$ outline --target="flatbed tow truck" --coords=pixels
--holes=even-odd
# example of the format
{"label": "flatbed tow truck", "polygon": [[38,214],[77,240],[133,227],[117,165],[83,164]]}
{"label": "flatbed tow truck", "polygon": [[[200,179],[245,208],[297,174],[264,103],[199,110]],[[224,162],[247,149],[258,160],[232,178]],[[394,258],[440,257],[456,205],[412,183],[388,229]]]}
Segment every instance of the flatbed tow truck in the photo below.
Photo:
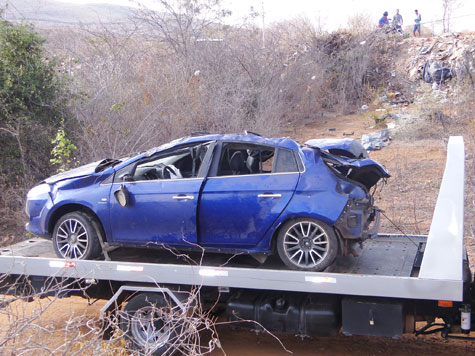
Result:
{"label": "flatbed tow truck", "polygon": [[[347,256],[341,256],[323,272],[294,271],[286,269],[271,258],[263,265],[246,267],[238,257],[223,262],[222,257],[198,256],[194,259],[171,253],[159,253],[155,250],[117,250],[109,253],[110,260],[65,260],[56,258],[51,241],[36,238],[3,248],[0,252],[0,274],[4,276],[0,290],[5,294],[20,294],[27,290],[46,295],[53,293],[44,286],[51,285],[52,280],[62,284],[75,283],[82,287],[63,293],[62,298],[74,294],[108,300],[101,310],[102,319],[117,312],[122,318],[126,335],[135,347],[149,350],[150,342],[155,342],[152,355],[171,351],[171,328],[162,320],[160,331],[155,320],[149,321],[158,334],[151,338],[145,322],[134,317],[148,309],[151,301],[160,307],[177,308],[185,312],[189,305],[185,300],[192,290],[198,290],[201,304],[213,306],[216,313],[226,314],[228,319],[242,325],[253,325],[242,321],[257,321],[252,327],[307,336],[335,334],[398,337],[405,333],[426,334],[440,331],[442,337],[475,340],[471,331],[475,331],[475,283],[470,272],[468,258],[463,242],[464,192],[464,145],[462,137],[450,137],[448,144],[446,166],[430,230],[428,235],[380,234],[375,238],[364,242],[362,248]],[[416,328],[416,322],[425,322],[425,326]]]}

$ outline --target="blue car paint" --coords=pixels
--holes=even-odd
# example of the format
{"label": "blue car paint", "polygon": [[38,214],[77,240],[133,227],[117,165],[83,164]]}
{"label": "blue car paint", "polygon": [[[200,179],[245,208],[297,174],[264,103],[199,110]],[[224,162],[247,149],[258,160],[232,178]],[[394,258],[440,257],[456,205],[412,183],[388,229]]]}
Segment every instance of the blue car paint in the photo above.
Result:
{"label": "blue car paint", "polygon": [[[188,245],[197,243],[196,216],[198,197],[203,178],[165,180],[134,182],[124,182],[125,186],[129,192],[131,199],[130,205],[123,207],[119,205],[113,195],[119,185],[115,183],[110,195],[110,206],[111,234],[113,242],[140,244],[155,243],[163,243],[173,245]],[[178,200],[173,197],[188,196],[194,198],[191,200]]]}
{"label": "blue car paint", "polygon": [[[98,217],[103,227],[108,241],[124,244],[146,244],[150,242],[162,242],[172,245],[186,245],[188,241],[216,248],[235,248],[243,251],[268,253],[275,230],[286,221],[298,217],[313,217],[334,226],[350,199],[361,198],[361,194],[367,194],[361,188],[346,191],[340,187],[351,184],[337,177],[322,160],[319,150],[301,146],[289,138],[265,138],[248,135],[209,135],[180,139],[125,160],[115,166],[96,173],[97,162],[46,179],[43,183],[49,184],[55,193],[53,200],[46,195],[27,201],[27,209],[30,219],[28,231],[45,236],[49,233],[50,219],[57,210],[69,204],[83,205],[93,211]],[[175,184],[170,181],[143,182],[149,186],[140,186],[139,182],[124,183],[132,193],[132,205],[123,208],[118,205],[113,195],[119,184],[112,184],[112,175],[119,170],[145,157],[180,146],[195,143],[220,140],[283,147],[297,151],[302,159],[305,168],[304,172],[292,174],[278,174],[232,177],[211,177],[204,181],[197,179],[197,184],[187,185],[194,179],[177,180]],[[193,194],[196,199],[192,201],[176,201],[165,207],[154,207],[160,196],[169,198],[179,194]],[[380,164],[369,159],[361,161],[338,157],[343,164],[359,166]],[[282,199],[270,199],[261,203],[256,197],[260,193],[282,194]],[[145,204],[139,212],[134,211],[134,198]],[[193,209],[199,209],[199,234],[196,230],[197,222]],[[198,206],[200,186],[204,189]],[[390,175],[381,165],[383,174]],[[191,203],[184,209],[183,203]],[[244,198],[239,192],[245,192]],[[170,189],[164,187],[168,184]]]}
{"label": "blue car paint", "polygon": [[[225,177],[215,177],[209,178],[204,187],[199,208],[200,230],[200,245],[207,247],[232,247],[253,248],[258,244],[272,224],[282,212],[292,197],[299,178],[299,172],[295,173],[248,175]],[[258,197],[263,194],[280,194],[281,198],[272,198]]]}
{"label": "blue car paint", "polygon": [[[54,205],[45,218],[45,220],[49,222],[51,218],[58,210],[63,208],[68,205],[78,205],[83,206],[93,211],[98,217],[107,233],[110,224],[109,219],[109,205],[108,198],[111,187],[110,185],[101,185],[99,180],[94,176],[89,176],[84,179],[92,184],[80,184],[81,186],[77,187],[81,181],[74,180],[58,189],[53,201]],[[53,227],[49,224],[45,226],[51,231]],[[49,230],[47,230],[42,234],[47,234]]]}

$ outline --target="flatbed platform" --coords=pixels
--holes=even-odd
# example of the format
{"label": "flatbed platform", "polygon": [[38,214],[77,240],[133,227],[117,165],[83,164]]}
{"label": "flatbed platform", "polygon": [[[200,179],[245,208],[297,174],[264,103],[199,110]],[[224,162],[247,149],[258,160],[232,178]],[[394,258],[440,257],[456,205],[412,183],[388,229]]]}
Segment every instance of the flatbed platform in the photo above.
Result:
{"label": "flatbed platform", "polygon": [[362,248],[356,249],[357,256],[351,255],[338,257],[334,264],[323,272],[309,272],[288,270],[275,258],[270,258],[261,266],[249,256],[237,256],[233,258],[224,255],[206,254],[202,259],[200,254],[190,254],[191,258],[182,258],[183,254],[176,256],[169,252],[155,249],[120,249],[111,254],[113,261],[85,261],[81,260],[67,261],[55,257],[51,241],[42,239],[31,239],[8,247],[0,251],[0,270],[12,275],[18,275],[122,281],[130,283],[148,283],[222,287],[322,293],[350,295],[439,300],[462,300],[462,281],[422,279],[414,275],[414,263],[420,244],[424,245],[426,238],[419,236],[406,237],[386,235],[381,235],[375,239],[365,241]]}
{"label": "flatbed platform", "polygon": [[[405,237],[388,234],[380,234],[377,238],[365,241],[361,247],[355,248],[354,253],[346,256],[338,256],[334,263],[324,271],[332,273],[359,274],[390,276],[414,276],[414,263],[419,245],[424,245],[427,237],[418,235]],[[128,262],[162,264],[195,265],[214,267],[240,267],[275,270],[288,270],[276,256],[269,257],[264,264],[260,264],[249,255],[239,255],[235,256],[212,253],[202,254],[197,252],[175,255],[170,251],[154,248],[121,248],[109,253],[114,262]],[[50,240],[34,238],[16,244],[0,250],[0,256],[33,257],[52,259],[57,258]]]}

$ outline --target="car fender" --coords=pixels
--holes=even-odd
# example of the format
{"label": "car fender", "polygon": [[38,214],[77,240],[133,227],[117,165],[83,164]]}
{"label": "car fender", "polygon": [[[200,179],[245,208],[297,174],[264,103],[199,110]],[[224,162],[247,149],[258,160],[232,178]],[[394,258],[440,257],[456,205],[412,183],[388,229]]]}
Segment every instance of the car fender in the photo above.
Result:
{"label": "car fender", "polygon": [[333,227],[336,222],[343,211],[348,201],[348,196],[343,195],[336,192],[335,188],[338,182],[338,178],[332,173],[319,156],[315,152],[303,151],[305,158],[305,170],[301,175],[295,193],[289,203],[281,214],[272,225],[255,249],[257,251],[269,250],[273,238],[281,225],[289,220],[301,217],[307,217],[320,220]]}

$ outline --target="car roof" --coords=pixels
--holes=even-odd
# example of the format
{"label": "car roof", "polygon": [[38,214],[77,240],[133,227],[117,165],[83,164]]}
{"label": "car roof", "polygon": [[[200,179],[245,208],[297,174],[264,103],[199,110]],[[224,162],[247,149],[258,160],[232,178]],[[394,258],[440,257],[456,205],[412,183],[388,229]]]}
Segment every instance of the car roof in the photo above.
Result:
{"label": "car roof", "polygon": [[298,150],[300,146],[297,142],[288,137],[278,138],[272,138],[254,135],[236,134],[208,134],[210,135],[190,136],[181,138],[152,149],[147,152],[149,155],[178,146],[209,141],[226,141],[250,143],[269,145],[291,149]]}

